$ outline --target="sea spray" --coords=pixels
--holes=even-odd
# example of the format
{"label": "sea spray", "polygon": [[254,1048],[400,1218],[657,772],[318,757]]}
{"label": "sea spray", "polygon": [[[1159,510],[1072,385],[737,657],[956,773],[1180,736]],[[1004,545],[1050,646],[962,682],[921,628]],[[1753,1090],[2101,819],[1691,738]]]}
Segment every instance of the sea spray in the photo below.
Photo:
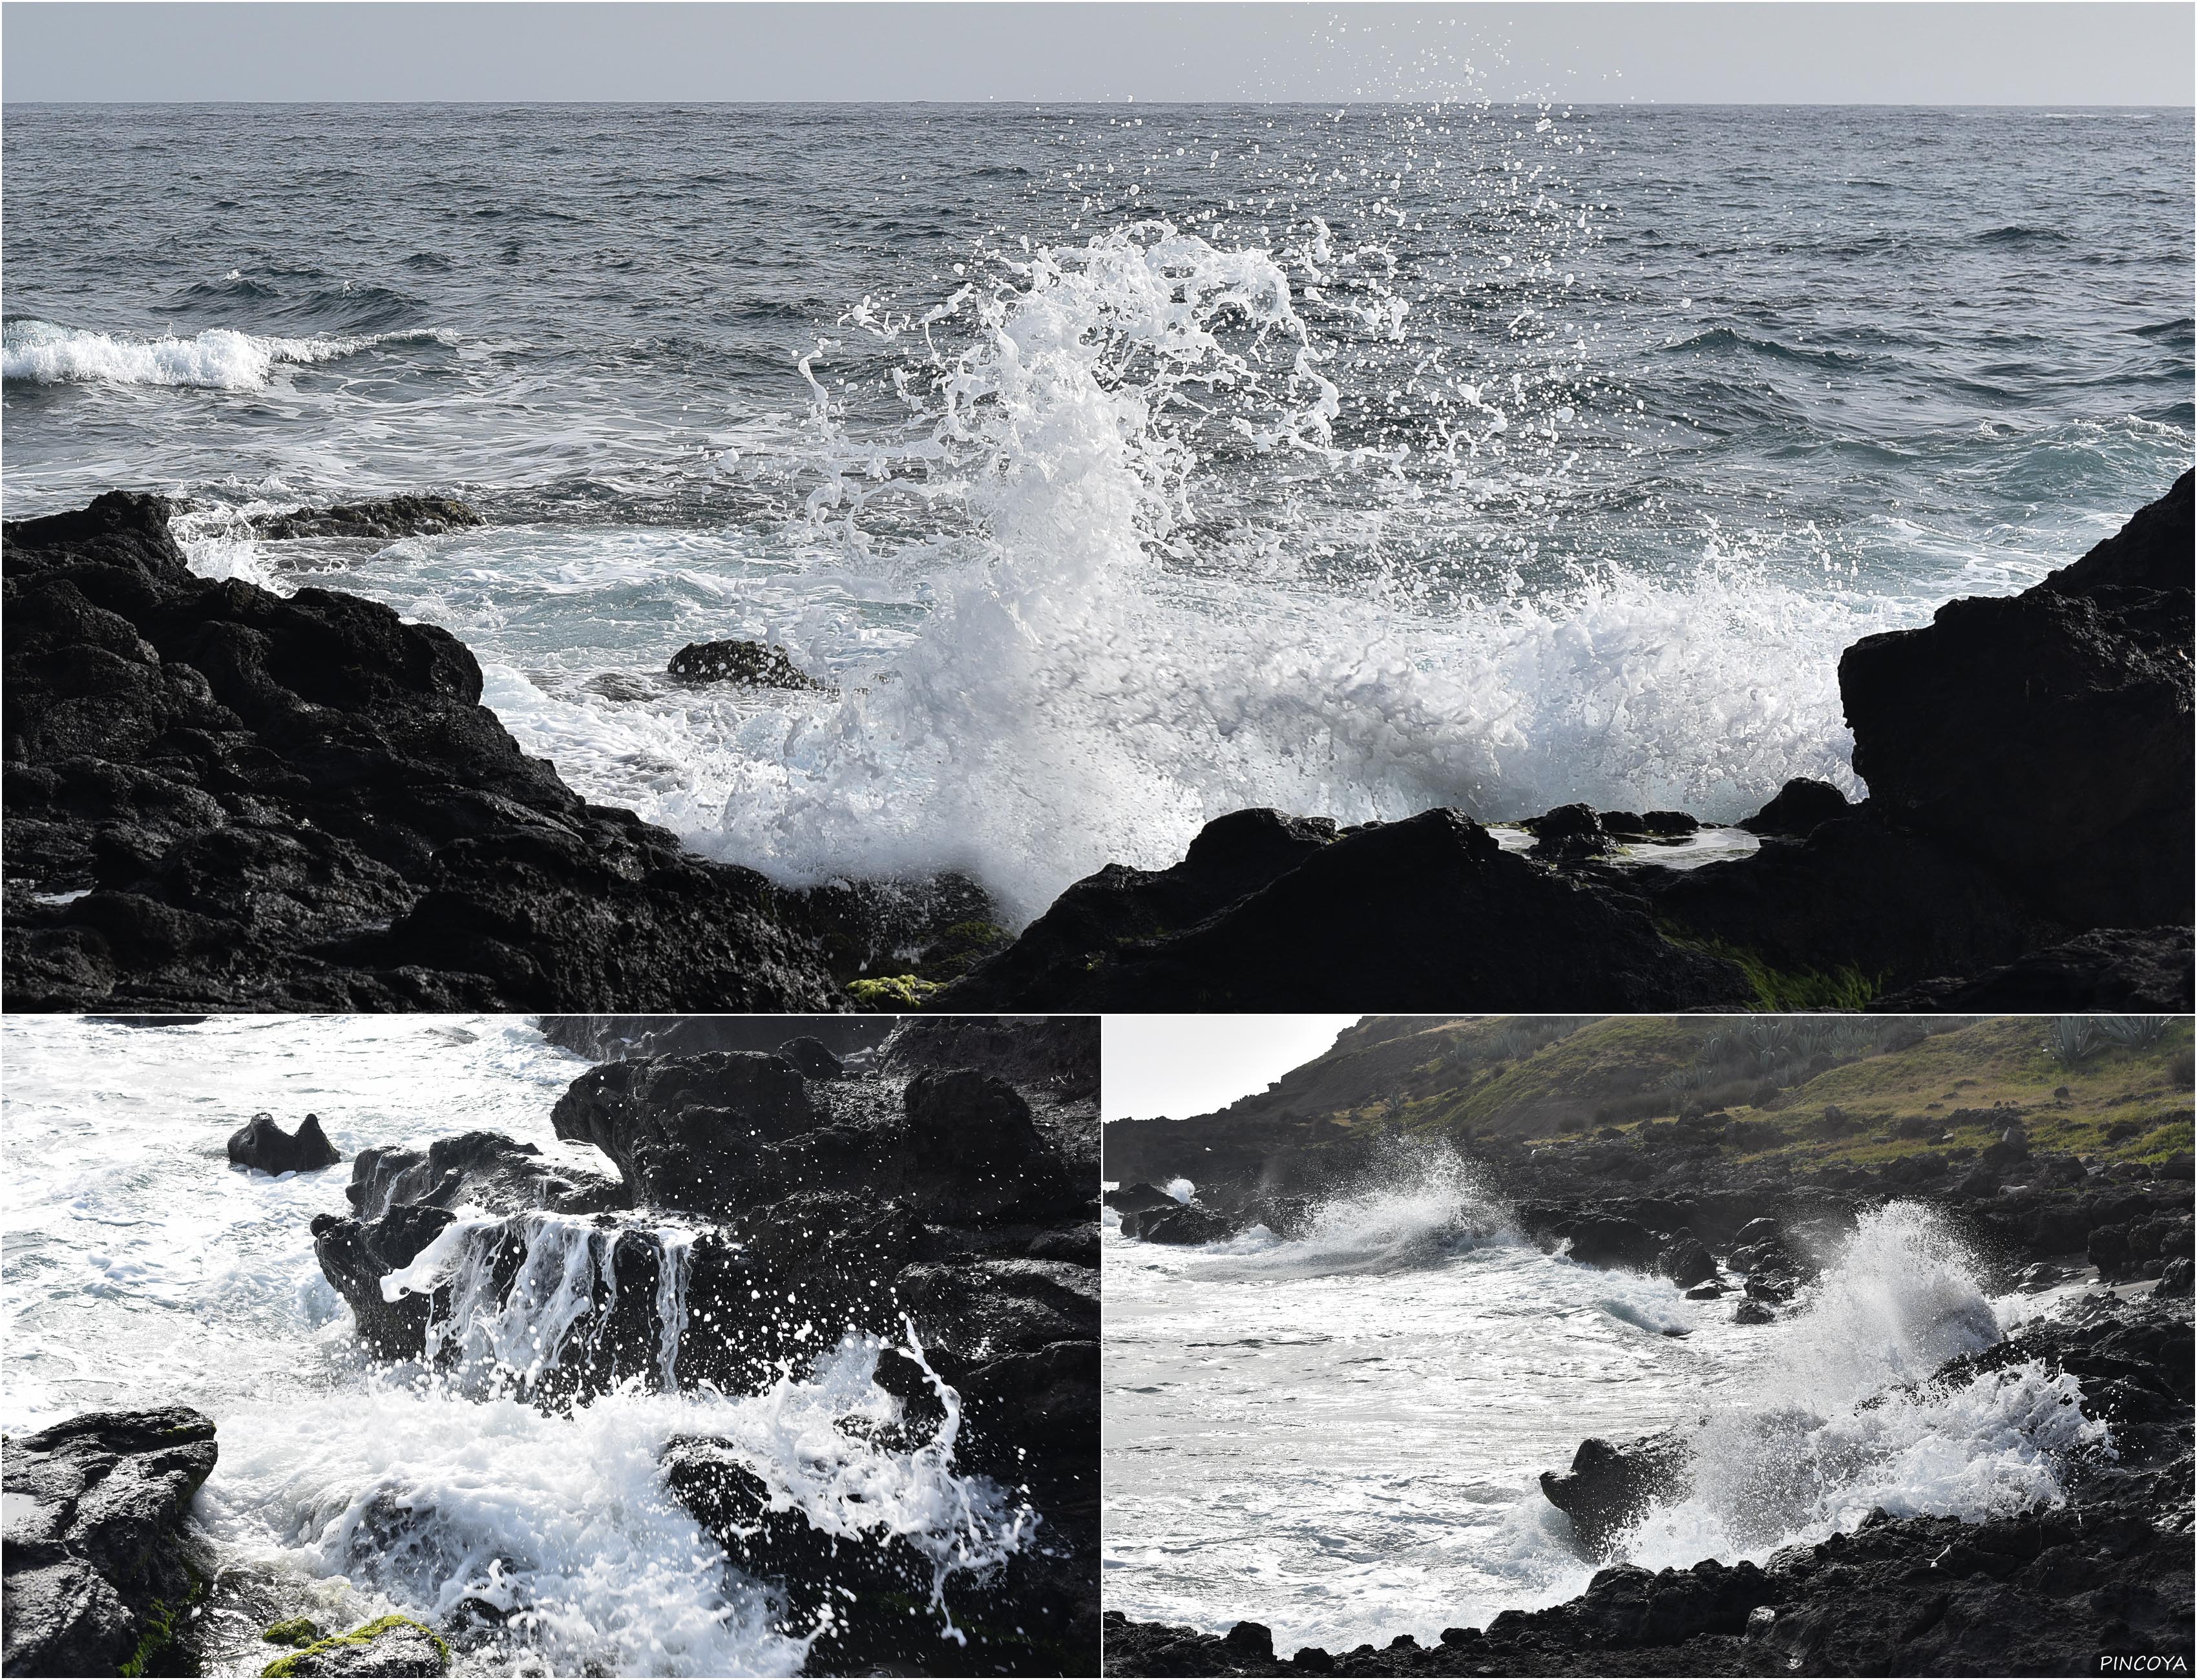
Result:
{"label": "sea spray", "polygon": [[769,1675],[798,1672],[809,1638],[778,1631],[774,1594],[730,1569],[715,1541],[666,1489],[659,1458],[672,1439],[716,1440],[763,1479],[780,1508],[797,1508],[820,1530],[861,1540],[892,1533],[925,1553],[944,1581],[985,1570],[1026,1541],[1034,1521],[996,1485],[957,1473],[949,1451],[883,1447],[869,1439],[898,1415],[898,1401],[873,1384],[879,1343],[849,1341],[756,1396],[617,1391],[572,1411],[546,1411],[514,1396],[468,1399],[443,1385],[377,1377],[337,1405],[250,1408],[224,1427],[223,1475],[209,1489],[205,1515],[214,1537],[245,1558],[306,1573],[354,1595],[345,1613],[407,1613],[438,1626],[453,1621],[498,1663],[547,1665],[548,1672]]}
{"label": "sea spray", "polygon": [[1765,1332],[1778,1341],[1742,1386],[1678,1431],[1690,1457],[1684,1492],[1652,1508],[1623,1540],[1620,1555],[1648,1567],[1684,1567],[1704,1556],[1763,1558],[1781,1545],[1817,1540],[1881,1508],[1897,1515],[2003,1515],[2060,1498],[2059,1466],[2071,1451],[2106,1443],[2106,1426],[2084,1416],[2077,1379],[2029,1362],[1985,1373],[1965,1383],[1937,1383],[1932,1375],[1947,1361],[1994,1345],[2001,1330],[1975,1279],[1974,1262],[1932,1208],[1896,1202],[1864,1214],[1793,1318]]}
{"label": "sea spray", "polygon": [[[750,721],[699,720],[739,735],[739,758],[709,773],[721,806],[661,812],[703,848],[797,878],[957,866],[975,872],[1024,920],[1070,881],[1110,861],[1163,866],[1211,817],[1256,804],[1366,821],[1452,804],[1487,819],[1526,815],[1568,799],[1742,814],[1795,773],[1852,784],[1831,656],[1874,622],[1865,603],[1771,585],[1747,560],[1709,557],[1694,576],[1671,581],[1614,568],[1539,594],[1425,600],[1366,573],[1340,594],[1293,567],[1264,578],[1219,554],[1197,505],[1231,454],[1296,458],[1319,479],[1365,472],[1367,460],[1335,443],[1337,344],[1308,326],[1282,258],[1214,246],[1165,222],[1142,222],[1033,256],[987,291],[968,285],[943,310],[967,339],[904,384],[925,428],[912,441],[855,443],[817,384],[816,458],[826,482],[809,500],[850,566],[892,569],[861,524],[872,499],[905,497],[909,475],[974,522],[973,549],[941,571],[935,542],[908,545],[926,611],[913,637],[833,708],[792,713],[767,742]],[[857,315],[881,339],[931,345],[942,311],[912,320]],[[1799,640],[1824,655],[1812,666],[1770,656]]]}
{"label": "sea spray", "polygon": [[1439,1266],[1485,1245],[1520,1242],[1508,1205],[1489,1187],[1476,1166],[1441,1143],[1389,1137],[1348,1186],[1319,1197],[1284,1240],[1261,1246],[1249,1264],[1262,1270],[1302,1276],[1390,1272]]}

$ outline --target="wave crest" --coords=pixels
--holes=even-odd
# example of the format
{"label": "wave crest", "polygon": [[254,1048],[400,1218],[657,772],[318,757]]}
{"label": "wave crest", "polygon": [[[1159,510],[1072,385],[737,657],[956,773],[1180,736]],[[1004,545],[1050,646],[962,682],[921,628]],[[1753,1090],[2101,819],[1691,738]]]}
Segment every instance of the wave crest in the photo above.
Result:
{"label": "wave crest", "polygon": [[269,338],[217,327],[186,337],[137,338],[66,327],[28,317],[8,322],[0,346],[0,378],[40,385],[92,384],[253,391],[265,387],[280,365],[306,365],[338,360],[385,345],[444,341],[440,333],[426,330],[342,337]]}

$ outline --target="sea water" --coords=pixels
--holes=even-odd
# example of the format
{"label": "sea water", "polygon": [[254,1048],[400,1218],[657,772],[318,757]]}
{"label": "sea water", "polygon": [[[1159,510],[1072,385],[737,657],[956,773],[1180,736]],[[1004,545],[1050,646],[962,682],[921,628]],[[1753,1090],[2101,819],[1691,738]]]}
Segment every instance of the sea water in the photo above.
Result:
{"label": "sea water", "polygon": [[[1858,791],[1835,679],[1840,651],[1864,633],[1920,623],[1950,597],[2019,589],[2110,531],[2187,466],[2192,443],[2192,124],[2188,112],[1493,105],[1460,67],[1423,103],[1328,107],[21,107],[10,109],[5,205],[5,482],[11,518],[127,484],[189,497],[180,527],[201,571],[358,591],[457,633],[483,663],[489,704],[577,787],[789,881],[956,866],[979,875],[1017,920],[1104,861],[1165,865],[1209,817],[1255,803],[1363,820],[1447,803],[1496,821],[1574,800],[1736,820],[1796,774]],[[484,526],[391,544],[256,541],[246,512],[431,488],[466,496]],[[663,672],[679,646],[717,636],[770,640],[837,692],[778,693],[676,686]]]}
{"label": "sea water", "polygon": [[[1685,1568],[1704,1558],[1765,1561],[1779,1548],[1851,1528],[1871,1510],[1983,1517],[2057,1498],[2065,1456],[2105,1434],[2081,1415],[2074,1379],[2020,1364],[1949,1393],[1922,1387],[1878,1405],[1859,1403],[1996,1341],[2016,1318],[2050,1307],[2049,1297],[1986,1301],[1969,1257],[1927,1208],[1895,1202],[1826,1248],[1824,1277],[1776,1324],[1735,1325],[1731,1297],[1697,1303],[1660,1277],[1583,1266],[1524,1239],[1469,1165],[1433,1154],[1381,1187],[1331,1201],[1290,1241],[1258,1227],[1224,1243],[1181,1248],[1124,1239],[1110,1209],[1104,1222],[1106,1602],[1133,1617],[1223,1631],[1240,1619],[1267,1625],[1283,1656],[1306,1644],[1337,1652],[1407,1634],[1432,1645],[1442,1631],[1576,1596],[1605,1561]],[[1685,1492],[1642,1513],[1607,1560],[1589,1555],[1538,1484],[1591,1435],[1620,1442],[1668,1428],[1684,1437],[1694,1469]]]}
{"label": "sea water", "polygon": [[[310,1110],[344,1155],[487,1128],[539,1147],[548,1162],[608,1170],[596,1150],[554,1138],[548,1110],[588,1063],[549,1044],[522,1017],[242,1017],[144,1029],[72,1017],[10,1017],[0,1028],[5,1335],[0,1426],[18,1434],[84,1411],[185,1403],[215,1419],[220,1459],[193,1508],[218,1580],[201,1613],[212,1672],[255,1673],[278,1652],[258,1637],[276,1615],[308,1614],[332,1631],[397,1613],[454,1633],[461,1673],[792,1674],[805,1660],[810,1630],[783,1627],[770,1585],[745,1578],[664,1487],[658,1454],[675,1435],[711,1436],[814,1526],[857,1544],[897,1534],[931,1559],[938,1583],[989,1568],[1030,1538],[1040,1520],[997,1486],[954,1467],[957,1394],[942,1389],[947,1424],[913,1450],[874,1444],[901,1405],[872,1382],[880,1345],[851,1339],[747,1395],[678,1388],[664,1381],[688,1322],[678,1266],[664,1268],[658,1373],[576,1409],[539,1403],[530,1377],[561,1346],[585,1344],[594,1313],[569,1282],[600,1258],[592,1224],[544,1215],[528,1222],[527,1288],[503,1299],[467,1271],[464,1241],[408,1270],[416,1287],[451,1283],[451,1307],[430,1331],[455,1357],[448,1369],[378,1365],[362,1355],[347,1306],[319,1271],[308,1226],[316,1214],[347,1214],[348,1165],[274,1178],[228,1163],[226,1138],[261,1109],[291,1130]],[[692,1234],[669,1225],[659,1233],[675,1253]]]}

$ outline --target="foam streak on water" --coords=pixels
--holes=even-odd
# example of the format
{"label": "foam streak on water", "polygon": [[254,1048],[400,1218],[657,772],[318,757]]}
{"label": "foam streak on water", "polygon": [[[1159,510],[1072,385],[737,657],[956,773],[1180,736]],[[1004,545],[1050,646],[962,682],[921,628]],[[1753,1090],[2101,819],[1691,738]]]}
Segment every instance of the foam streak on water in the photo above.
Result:
{"label": "foam streak on water", "polygon": [[1912,1387],[1879,1405],[1860,1403],[1997,1340],[1999,1324],[1964,1253],[1925,1209],[1895,1203],[1833,1245],[1825,1274],[1788,1319],[1759,1329],[1733,1325],[1731,1301],[1691,1302],[1664,1278],[1584,1267],[1504,1234],[1499,1209],[1431,1160],[1430,1171],[1330,1202],[1294,1242],[1261,1232],[1192,1251],[1130,1243],[1106,1226],[1108,1594],[1128,1613],[1223,1631],[1241,1617],[1268,1624],[1283,1654],[1307,1643],[1339,1650],[1409,1632],[1419,1639],[1576,1596],[1597,1567],[1537,1486],[1540,1471],[1567,1469],[1582,1438],[1623,1440],[1676,1427],[1687,1434],[1695,1471],[1684,1495],[1652,1509],[1621,1539],[1616,1555],[1652,1567],[1753,1558],[1852,1526],[1870,1509],[1984,1516],[2057,1498],[2061,1462],[2104,1435],[2079,1413],[2073,1380],[2020,1364],[1955,1390]]}

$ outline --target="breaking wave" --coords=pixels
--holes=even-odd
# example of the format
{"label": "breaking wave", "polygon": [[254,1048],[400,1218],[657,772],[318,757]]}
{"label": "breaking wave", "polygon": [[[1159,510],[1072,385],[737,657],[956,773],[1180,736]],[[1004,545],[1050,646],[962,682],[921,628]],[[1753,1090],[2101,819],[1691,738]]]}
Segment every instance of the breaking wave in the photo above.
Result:
{"label": "breaking wave", "polygon": [[279,366],[314,364],[339,360],[385,344],[442,342],[440,335],[429,330],[342,337],[269,338],[227,328],[209,328],[189,337],[139,338],[64,327],[35,319],[21,318],[7,322],[0,352],[0,375],[9,380],[43,385],[101,384],[247,391],[265,388]]}

